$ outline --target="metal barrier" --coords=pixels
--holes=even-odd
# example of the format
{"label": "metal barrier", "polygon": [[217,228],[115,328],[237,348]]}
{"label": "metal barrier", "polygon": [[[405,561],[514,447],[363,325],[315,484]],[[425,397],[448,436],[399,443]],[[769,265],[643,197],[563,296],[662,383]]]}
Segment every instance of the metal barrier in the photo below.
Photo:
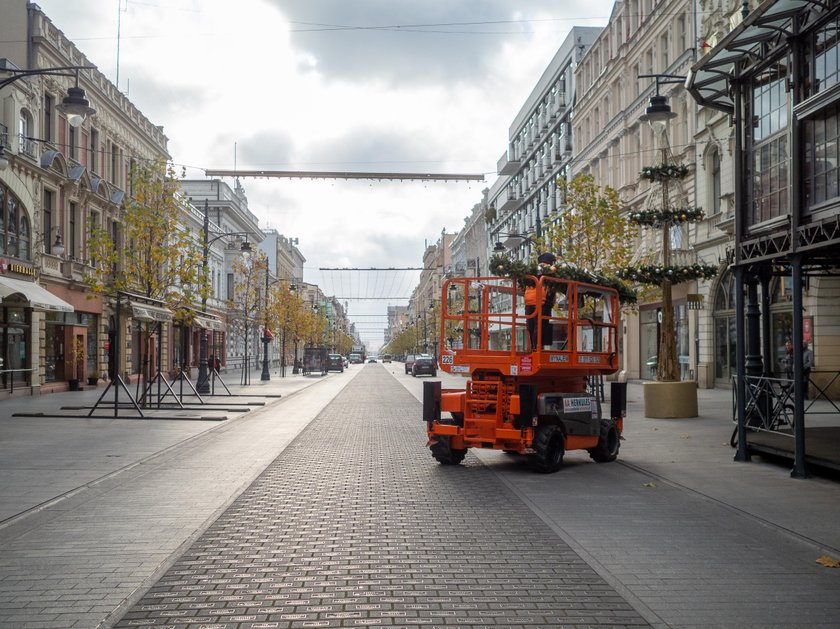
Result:
{"label": "metal barrier", "polygon": [[[14,375],[16,373],[30,373],[34,371],[32,368],[22,368],[20,369],[10,369],[0,370],[0,379],[7,374],[12,374],[12,377],[8,379],[9,381],[9,388],[7,389],[4,381],[3,385],[3,390],[8,390],[10,395],[14,393],[15,378]],[[30,386],[31,382],[27,382],[25,378],[23,384],[25,386]],[[4,377],[3,380],[7,380]]]}
{"label": "metal barrier", "polygon": [[[763,376],[745,376],[745,428],[749,430],[771,432],[793,437],[794,417],[795,413],[794,380],[789,378],[774,378]],[[807,417],[826,416],[835,416],[840,418],[840,408],[837,401],[830,397],[829,393],[840,380],[840,371],[812,371],[806,385],[806,390],[811,389],[816,390],[816,396],[803,399],[803,415],[807,426]],[[736,378],[732,379],[733,421],[737,423],[738,407]],[[817,383],[812,377],[818,374]]]}

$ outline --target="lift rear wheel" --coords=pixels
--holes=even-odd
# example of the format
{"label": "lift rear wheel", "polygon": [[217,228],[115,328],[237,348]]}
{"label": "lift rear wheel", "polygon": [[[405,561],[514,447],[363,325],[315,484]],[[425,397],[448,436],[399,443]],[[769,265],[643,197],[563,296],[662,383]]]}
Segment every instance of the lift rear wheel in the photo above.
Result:
{"label": "lift rear wheel", "polygon": [[534,453],[531,457],[530,463],[534,470],[543,473],[552,473],[557,471],[562,467],[565,448],[564,445],[565,441],[562,429],[558,426],[544,426],[537,429],[532,446]]}
{"label": "lift rear wheel", "polygon": [[[430,447],[431,452],[434,459],[443,465],[457,465],[461,463],[465,457],[468,449],[457,449],[452,447],[451,442],[451,437],[444,435],[436,435],[433,437],[434,441]],[[442,419],[440,423],[448,425],[463,425],[463,419],[459,420],[455,417],[447,419]]]}
{"label": "lift rear wheel", "polygon": [[590,457],[595,461],[600,463],[613,461],[617,458],[620,446],[620,436],[615,422],[611,419],[603,419],[601,423],[601,429],[598,443],[595,447],[588,450]]}

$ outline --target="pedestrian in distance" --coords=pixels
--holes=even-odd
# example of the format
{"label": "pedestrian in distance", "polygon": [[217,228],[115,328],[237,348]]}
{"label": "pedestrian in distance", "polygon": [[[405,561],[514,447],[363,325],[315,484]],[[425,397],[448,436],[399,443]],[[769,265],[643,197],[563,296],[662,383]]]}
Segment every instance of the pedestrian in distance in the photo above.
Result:
{"label": "pedestrian in distance", "polygon": [[813,367],[814,360],[812,351],[809,347],[807,341],[803,341],[802,348],[802,374],[804,399],[808,399],[808,393],[810,378],[810,374]]}
{"label": "pedestrian in distance", "polygon": [[792,342],[789,338],[786,339],[784,347],[785,351],[785,355],[780,361],[781,366],[785,377],[789,380],[793,380],[793,346]]}

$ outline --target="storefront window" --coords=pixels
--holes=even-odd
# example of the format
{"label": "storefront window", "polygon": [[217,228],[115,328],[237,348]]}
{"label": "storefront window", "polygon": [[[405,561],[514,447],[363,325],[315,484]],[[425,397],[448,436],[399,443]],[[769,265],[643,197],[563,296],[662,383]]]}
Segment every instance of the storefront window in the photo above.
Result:
{"label": "storefront window", "polygon": [[64,357],[64,340],[65,334],[64,313],[54,313],[50,312],[45,315],[46,320],[45,331],[44,355],[45,383],[57,382],[65,380]]}
{"label": "storefront window", "polygon": [[8,388],[14,382],[16,386],[22,386],[30,381],[30,373],[28,372],[27,339],[30,327],[30,322],[26,317],[26,312],[23,308],[7,307],[0,309],[0,358],[0,382],[4,388]]}

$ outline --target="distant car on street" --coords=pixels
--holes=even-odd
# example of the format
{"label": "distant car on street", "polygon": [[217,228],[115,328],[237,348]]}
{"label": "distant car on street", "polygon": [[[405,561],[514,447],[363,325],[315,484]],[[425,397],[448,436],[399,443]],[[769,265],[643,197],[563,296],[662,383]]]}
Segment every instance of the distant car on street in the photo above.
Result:
{"label": "distant car on street", "polygon": [[377,363],[377,359],[374,357],[370,357],[367,362],[370,363]]}
{"label": "distant car on street", "polygon": [[351,353],[349,357],[349,362],[352,364],[362,364],[363,360],[361,354],[355,353]]}
{"label": "distant car on street", "polygon": [[416,357],[413,363],[411,372],[413,377],[425,374],[425,375],[436,376],[436,366],[433,357],[426,355],[422,355]]}
{"label": "distant car on street", "polygon": [[382,354],[381,361],[383,363],[390,363],[392,362],[392,358],[391,354]]}
{"label": "distant car on street", "polygon": [[343,372],[344,368],[344,364],[343,357],[339,354],[328,354],[326,364],[326,371],[336,371]]}
{"label": "distant car on street", "polygon": [[415,358],[415,354],[407,354],[405,358],[404,364],[405,368],[405,373],[408,374],[412,373],[412,366],[414,362]]}

